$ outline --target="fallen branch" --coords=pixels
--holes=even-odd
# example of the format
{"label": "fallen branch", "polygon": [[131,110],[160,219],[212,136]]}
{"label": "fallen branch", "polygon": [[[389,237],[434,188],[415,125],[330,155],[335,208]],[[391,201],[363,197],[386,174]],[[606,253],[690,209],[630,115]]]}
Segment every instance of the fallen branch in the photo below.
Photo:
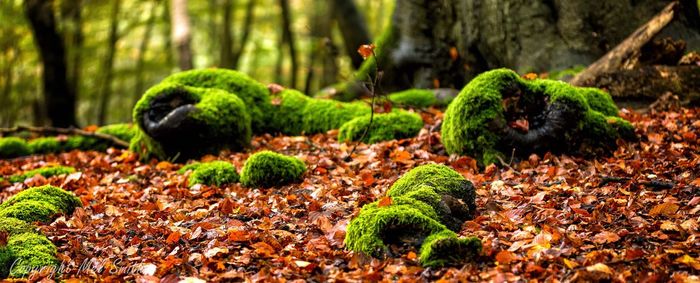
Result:
{"label": "fallen branch", "polygon": [[629,62],[640,54],[639,50],[664,28],[669,24],[674,17],[679,3],[674,1],[668,5],[659,13],[629,36],[618,45],[573,78],[570,83],[576,86],[585,86],[590,85],[591,81],[603,74],[622,70]]}
{"label": "fallen branch", "polygon": [[54,135],[58,134],[69,135],[76,135],[96,138],[102,140],[107,141],[118,147],[127,148],[129,147],[129,143],[111,135],[104,134],[87,131],[75,128],[66,128],[44,127],[20,126],[16,126],[11,128],[0,128],[0,136],[4,136],[10,134],[25,131],[36,133],[43,135]]}

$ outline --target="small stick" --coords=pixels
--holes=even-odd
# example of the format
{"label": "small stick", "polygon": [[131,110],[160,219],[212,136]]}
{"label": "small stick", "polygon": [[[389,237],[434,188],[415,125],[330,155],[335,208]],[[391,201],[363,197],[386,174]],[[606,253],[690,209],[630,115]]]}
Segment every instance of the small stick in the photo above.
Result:
{"label": "small stick", "polygon": [[17,126],[10,128],[0,128],[0,136],[6,136],[4,135],[25,131],[27,131],[44,135],[51,134],[77,135],[89,137],[93,137],[99,139],[111,142],[113,145],[125,148],[129,148],[129,143],[118,138],[114,136],[100,133],[91,132],[75,128],[67,128],[45,127],[21,126]]}

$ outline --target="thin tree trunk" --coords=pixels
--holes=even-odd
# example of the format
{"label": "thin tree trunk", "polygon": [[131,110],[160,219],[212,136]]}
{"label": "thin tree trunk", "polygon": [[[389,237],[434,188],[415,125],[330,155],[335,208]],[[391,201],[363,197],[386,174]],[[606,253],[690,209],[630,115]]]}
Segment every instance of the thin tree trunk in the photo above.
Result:
{"label": "thin tree trunk", "polygon": [[102,83],[101,90],[99,97],[98,119],[97,123],[100,125],[104,125],[106,121],[108,108],[111,97],[111,87],[113,76],[113,66],[116,49],[116,45],[119,37],[118,33],[119,15],[121,0],[113,0],[112,12],[110,20],[110,29],[108,37],[107,53],[106,54],[103,66],[104,78]]}
{"label": "thin tree trunk", "polygon": [[9,111],[11,109],[17,108],[11,104],[11,98],[12,88],[14,81],[14,73],[13,68],[18,57],[17,50],[14,48],[10,48],[7,53],[9,53],[5,66],[3,74],[5,78],[4,83],[5,83],[2,89],[2,93],[0,97],[0,104],[7,109],[8,111],[3,111],[3,113],[0,117],[0,121],[3,121],[4,126],[9,126],[9,122],[15,111]]}
{"label": "thin tree trunk", "polygon": [[232,68],[234,64],[233,61],[233,38],[234,36],[232,26],[233,20],[233,16],[234,12],[232,8],[234,5],[233,0],[224,0],[224,3],[221,8],[223,11],[223,16],[222,23],[223,27],[222,32],[220,47],[220,61],[219,66],[226,68]]}
{"label": "thin tree trunk", "polygon": [[172,40],[174,41],[178,57],[178,63],[181,70],[188,70],[193,68],[193,53],[191,47],[191,29],[189,17],[187,10],[187,0],[171,0],[171,18]]}
{"label": "thin tree trunk", "polygon": [[286,40],[289,50],[291,62],[291,79],[290,88],[296,88],[298,68],[297,54],[296,52],[294,35],[291,28],[292,23],[290,7],[289,0],[278,0],[281,8],[282,20],[282,28],[283,36]]}
{"label": "thin tree trunk", "polygon": [[163,1],[162,20],[163,18],[164,27],[162,31],[164,39],[165,38],[163,51],[166,57],[166,64],[169,69],[174,66],[173,50],[172,43],[173,43],[172,36],[172,23],[171,18],[169,1]]}
{"label": "thin tree trunk", "polygon": [[159,2],[152,2],[151,7],[141,43],[140,43],[138,55],[136,65],[135,75],[136,79],[134,92],[133,105],[138,101],[142,94],[144,89],[144,80],[145,80],[143,72],[145,60],[145,55],[149,45],[152,32],[155,21],[156,16],[156,12]]}
{"label": "thin tree trunk", "polygon": [[209,49],[211,54],[215,54],[220,51],[218,39],[220,35],[218,28],[218,25],[216,20],[218,12],[220,7],[217,0],[208,0],[208,16],[207,14],[209,28],[208,28],[210,40],[210,44]]}
{"label": "thin tree trunk", "polygon": [[64,42],[62,37],[58,32],[56,28],[56,22],[52,7],[53,1],[47,0],[25,0],[23,5],[27,17],[32,27],[33,36],[40,53],[43,64],[43,86],[46,106],[49,118],[52,126],[61,127],[68,127],[77,125],[75,118],[76,100],[75,93],[68,82],[67,77],[67,71]]}
{"label": "thin tree trunk", "polygon": [[238,48],[234,52],[233,57],[234,69],[238,68],[239,62],[242,55],[249,40],[252,29],[255,16],[255,7],[257,4],[257,0],[249,0],[249,1],[246,7],[246,12],[243,27],[243,32],[239,42]]}
{"label": "thin tree trunk", "polygon": [[333,11],[343,38],[346,54],[351,58],[353,67],[357,70],[364,61],[364,60],[357,51],[357,50],[361,45],[371,43],[370,35],[364,18],[360,11],[352,0],[333,0],[332,2]]}

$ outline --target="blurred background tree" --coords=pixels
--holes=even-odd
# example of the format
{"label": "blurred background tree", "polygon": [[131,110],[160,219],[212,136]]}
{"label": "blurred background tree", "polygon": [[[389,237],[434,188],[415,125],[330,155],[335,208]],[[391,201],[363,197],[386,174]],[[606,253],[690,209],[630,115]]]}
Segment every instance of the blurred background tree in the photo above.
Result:
{"label": "blurred background tree", "polygon": [[[298,88],[308,93],[314,93],[324,86],[349,79],[361,58],[355,51],[360,43],[368,43],[372,35],[380,34],[391,13],[393,0],[175,0],[2,0],[0,4],[0,112],[0,128],[21,124],[65,126],[81,126],[131,121],[131,107],[147,88],[173,72],[193,68],[221,67],[238,69],[265,83],[277,83]],[[48,79],[47,90],[43,82]]]}

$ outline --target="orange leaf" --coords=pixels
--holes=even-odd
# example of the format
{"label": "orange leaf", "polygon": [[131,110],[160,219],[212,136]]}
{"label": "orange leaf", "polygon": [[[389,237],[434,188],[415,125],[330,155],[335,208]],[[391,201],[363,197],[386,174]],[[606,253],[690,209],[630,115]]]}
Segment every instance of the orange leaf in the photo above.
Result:
{"label": "orange leaf", "polygon": [[167,237],[166,242],[169,244],[173,244],[177,243],[180,239],[181,235],[181,233],[177,231],[174,231]]}
{"label": "orange leaf", "polygon": [[406,258],[410,260],[414,260],[417,259],[417,254],[415,252],[411,251],[406,255]]}
{"label": "orange leaf", "polygon": [[506,250],[501,250],[503,251],[498,252],[495,258],[498,263],[503,265],[505,264],[509,264],[515,260],[516,260],[516,255],[511,252]]}
{"label": "orange leaf", "polygon": [[621,239],[620,238],[617,234],[612,232],[606,231],[602,231],[594,236],[593,238],[593,242],[599,244],[612,243],[616,242]]}
{"label": "orange leaf", "polygon": [[228,233],[228,239],[229,241],[238,242],[243,242],[248,240],[249,238],[249,234],[247,231],[243,230],[233,230]]}
{"label": "orange leaf", "polygon": [[387,196],[385,197],[383,197],[378,203],[378,207],[382,207],[389,206],[392,204],[392,200],[391,197]]}
{"label": "orange leaf", "polygon": [[451,61],[455,61],[459,58],[459,54],[458,51],[456,47],[451,47],[449,51],[450,55],[450,58],[453,60]]}
{"label": "orange leaf", "polygon": [[673,203],[666,202],[660,204],[653,207],[649,213],[650,216],[656,216],[660,215],[671,216],[677,212],[679,208],[679,206],[678,205]]}
{"label": "orange leaf", "polygon": [[372,56],[374,52],[375,46],[374,44],[363,44],[365,45],[361,45],[357,51],[363,58],[363,59],[367,59],[368,57]]}
{"label": "orange leaf", "polygon": [[538,78],[538,75],[534,73],[528,73],[524,75],[523,74],[523,78],[525,78],[527,80],[533,80]]}
{"label": "orange leaf", "polygon": [[82,129],[85,131],[90,132],[94,132],[98,129],[100,128],[96,125],[93,124],[91,125],[86,126]]}

